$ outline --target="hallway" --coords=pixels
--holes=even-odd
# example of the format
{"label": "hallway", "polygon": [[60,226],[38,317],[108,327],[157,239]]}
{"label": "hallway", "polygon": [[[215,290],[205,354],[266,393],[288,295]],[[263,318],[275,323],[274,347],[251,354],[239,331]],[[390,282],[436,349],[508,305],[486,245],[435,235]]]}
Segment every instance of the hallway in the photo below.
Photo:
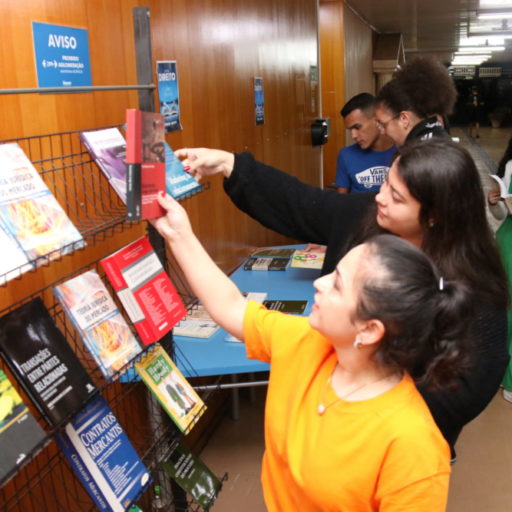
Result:
{"label": "hallway", "polygon": [[[499,392],[485,411],[464,429],[457,444],[457,461],[453,468],[447,512],[508,512],[512,510],[512,438],[510,430],[512,423],[512,404],[504,400]],[[248,391],[241,392],[240,419],[235,421],[227,416],[223,419],[201,455],[206,464],[218,475],[228,471],[229,477],[216,503],[211,510],[215,512],[265,512],[259,477],[263,449],[263,417],[265,388],[256,388],[256,398],[252,403],[248,398]],[[484,187],[490,186],[486,174],[494,170],[512,134],[512,127],[497,129],[481,127],[479,140],[470,138],[465,130],[454,126],[452,133],[473,155],[481,173]]]}

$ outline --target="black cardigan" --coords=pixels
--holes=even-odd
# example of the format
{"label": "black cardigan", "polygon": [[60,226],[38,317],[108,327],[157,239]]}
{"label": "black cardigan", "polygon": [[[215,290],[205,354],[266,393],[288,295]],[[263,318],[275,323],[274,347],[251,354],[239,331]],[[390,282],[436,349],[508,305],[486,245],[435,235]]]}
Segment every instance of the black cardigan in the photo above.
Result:
{"label": "black cardigan", "polygon": [[[322,273],[332,272],[340,258],[350,247],[350,240],[359,227],[359,223],[374,200],[375,193],[341,194],[333,190],[325,190],[305,184],[294,177],[257,161],[249,153],[235,154],[235,164],[231,176],[224,180],[224,189],[236,206],[265,226],[284,235],[301,241],[327,245],[326,255]],[[418,385],[419,390],[426,402],[438,426],[449,444],[454,456],[454,445],[463,426],[483,411],[498,390],[509,359],[506,343],[507,335],[507,324],[506,311],[480,301],[471,330],[471,336],[474,345],[473,354],[474,368],[460,379],[458,390],[427,391],[424,386]]]}

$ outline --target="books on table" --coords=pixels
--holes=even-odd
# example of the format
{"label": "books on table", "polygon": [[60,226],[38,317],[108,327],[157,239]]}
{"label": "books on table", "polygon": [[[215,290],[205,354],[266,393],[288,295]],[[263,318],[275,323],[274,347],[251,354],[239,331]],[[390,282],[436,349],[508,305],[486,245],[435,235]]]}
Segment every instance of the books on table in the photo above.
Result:
{"label": "books on table", "polygon": [[[3,239],[7,241],[6,250],[11,251],[8,260],[20,257],[18,265],[24,271],[29,270],[31,261],[36,265],[44,264],[45,258],[55,259],[85,245],[83,237],[70,220],[39,174],[18,144],[14,143],[0,144],[0,222]],[[1,266],[5,268],[10,263],[4,262]],[[6,275],[15,277],[11,272]]]}
{"label": "books on table", "polygon": [[147,345],[159,340],[167,333],[186,315],[186,309],[174,286],[151,245],[147,237],[142,237],[100,261],[108,278],[136,329],[143,343]]}
{"label": "books on table", "polygon": [[307,307],[308,301],[306,300],[301,300],[279,299],[274,299],[270,300],[264,300],[263,304],[267,309],[280,311],[286,313],[302,315]]}
{"label": "books on table", "polygon": [[213,320],[202,304],[197,304],[187,311],[186,317],[176,324],[173,330],[174,335],[189,337],[203,338],[207,338],[214,334],[219,328],[218,324]]}
{"label": "books on table", "polygon": [[110,379],[142,351],[140,346],[96,271],[90,270],[55,287],[53,292],[79,333],[86,347],[93,357],[105,377]]}
{"label": "books on table", "polygon": [[266,248],[257,250],[248,257],[244,263],[243,270],[251,270],[270,271],[274,270],[279,271],[285,271],[289,264],[290,259],[294,252],[294,249],[290,248]]}
{"label": "books on table", "polygon": [[89,376],[53,320],[40,298],[36,298],[0,318],[0,351],[4,359],[23,388],[46,420],[52,425],[56,425],[74,413],[95,393],[96,389]]}
{"label": "books on table", "polygon": [[11,476],[28,460],[30,455],[38,446],[43,444],[46,437],[45,433],[33,416],[5,373],[0,369],[0,454],[0,483],[4,483]]}
{"label": "books on table", "polygon": [[127,220],[134,221],[159,217],[165,214],[165,210],[160,206],[157,200],[158,193],[166,191],[165,175],[165,138],[164,119],[162,114],[134,109],[126,109],[126,153],[127,175],[127,196],[126,200]]}
{"label": "books on table", "polygon": [[149,389],[158,400],[164,409],[182,432],[187,432],[193,427],[204,412],[206,407],[203,401],[184,377],[161,345],[155,342],[135,365],[135,369]]}
{"label": "books on table", "polygon": [[296,250],[293,255],[291,259],[291,268],[302,268],[321,269],[323,265],[325,257],[325,251]]}
{"label": "books on table", "polygon": [[102,397],[98,396],[70,421],[63,430],[57,434],[56,441],[77,476],[100,511],[123,512],[137,499],[151,481],[150,473],[141,460],[113,412]]}
{"label": "books on table", "polygon": [[95,162],[106,177],[113,188],[122,201],[126,204],[126,190],[127,186],[126,179],[126,166],[125,162],[126,154],[126,141],[118,128],[108,128],[104,129],[81,132],[79,137]]}

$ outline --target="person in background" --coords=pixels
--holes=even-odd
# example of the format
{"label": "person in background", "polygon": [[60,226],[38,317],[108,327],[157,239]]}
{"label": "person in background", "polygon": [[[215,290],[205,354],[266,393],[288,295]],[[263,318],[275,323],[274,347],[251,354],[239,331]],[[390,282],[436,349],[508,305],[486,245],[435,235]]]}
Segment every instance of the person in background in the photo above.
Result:
{"label": "person in background", "polygon": [[[509,294],[512,294],[512,215],[502,201],[500,201],[500,192],[499,188],[492,188],[488,194],[488,201],[491,207],[490,210],[497,219],[503,221],[496,232],[496,237],[506,271],[508,280]],[[510,138],[505,152],[499,163],[498,169],[496,174],[503,179],[505,186],[509,193],[512,193],[512,138]],[[508,364],[503,381],[503,396],[507,401],[512,402],[512,363]],[[509,304],[508,313],[508,350],[512,356],[512,309]],[[499,210],[494,205],[502,207]]]}
{"label": "person in background", "polygon": [[[462,428],[484,410],[499,388],[509,358],[506,347],[506,312],[508,297],[505,274],[495,242],[487,222],[483,191],[475,164],[467,151],[449,139],[434,138],[427,141],[416,141],[399,148],[399,157],[392,165],[379,194],[341,194],[302,183],[294,177],[257,161],[248,153],[237,154],[202,148],[177,150],[176,154],[196,178],[221,173],[225,176],[224,189],[236,206],[267,227],[296,240],[327,245],[322,274],[333,272],[339,258],[358,242],[365,241],[360,237],[356,242],[355,237],[369,231],[386,231],[409,240],[413,237],[426,254],[436,263],[445,277],[464,281],[471,290],[475,306],[475,314],[467,319],[471,329],[473,368],[459,380],[459,388],[455,391],[443,389],[433,393],[422,385],[418,387],[440,429],[454,452],[455,443]],[[457,201],[454,207],[454,198],[464,198]]]}
{"label": "person in background", "polygon": [[480,121],[483,102],[481,101],[479,88],[477,84],[474,84],[471,88],[469,94],[469,100],[467,105],[469,116],[470,123],[469,124],[469,135],[475,138],[479,138]]}
{"label": "person in background", "polygon": [[441,63],[430,57],[417,57],[395,72],[392,79],[381,88],[376,99],[375,116],[379,126],[390,139],[398,146],[415,139],[425,140],[434,137],[450,138],[439,119],[447,117],[452,111],[457,95],[454,83],[447,70]]}
{"label": "person in background", "polygon": [[418,358],[428,356],[423,369],[432,384],[442,385],[452,381],[464,359],[464,320],[470,301],[464,287],[445,280],[422,252],[406,241],[389,235],[380,235],[352,249],[339,262],[334,272],[315,281],[315,301],[309,318],[271,311],[254,301],[247,301],[237,287],[215,264],[195,236],[183,206],[169,196],[160,195],[158,200],[168,214],[151,222],[170,247],[194,293],[219,325],[245,343],[248,357],[271,363],[265,413],[265,451],[262,464],[262,484],[267,510],[271,512],[293,511],[310,512],[321,510],[337,511],[402,512],[408,510],[445,511],[450,470],[448,446],[436,426],[410,375]]}
{"label": "person in background", "polygon": [[362,93],[353,97],[345,104],[340,113],[344,120],[346,129],[350,131],[354,144],[343,148],[338,152],[335,182],[334,183],[339,193],[378,191],[386,176],[396,149],[391,140],[379,130],[374,117],[375,97],[368,93]]}

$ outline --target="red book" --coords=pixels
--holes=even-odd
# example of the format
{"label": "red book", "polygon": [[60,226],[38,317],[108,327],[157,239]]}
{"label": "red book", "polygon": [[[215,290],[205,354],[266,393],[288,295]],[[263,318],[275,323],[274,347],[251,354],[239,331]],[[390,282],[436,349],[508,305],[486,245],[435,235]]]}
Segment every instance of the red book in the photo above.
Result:
{"label": "red book", "polygon": [[127,192],[126,203],[128,220],[134,221],[159,217],[165,214],[165,210],[158,203],[157,196],[160,191],[165,192],[165,128],[163,115],[158,113],[142,111],[137,109],[126,109],[126,154],[127,176]]}
{"label": "red book", "polygon": [[149,345],[159,340],[167,333],[186,315],[186,309],[174,286],[153,249],[147,237],[142,237],[100,261],[107,276],[135,327],[143,343]]}

